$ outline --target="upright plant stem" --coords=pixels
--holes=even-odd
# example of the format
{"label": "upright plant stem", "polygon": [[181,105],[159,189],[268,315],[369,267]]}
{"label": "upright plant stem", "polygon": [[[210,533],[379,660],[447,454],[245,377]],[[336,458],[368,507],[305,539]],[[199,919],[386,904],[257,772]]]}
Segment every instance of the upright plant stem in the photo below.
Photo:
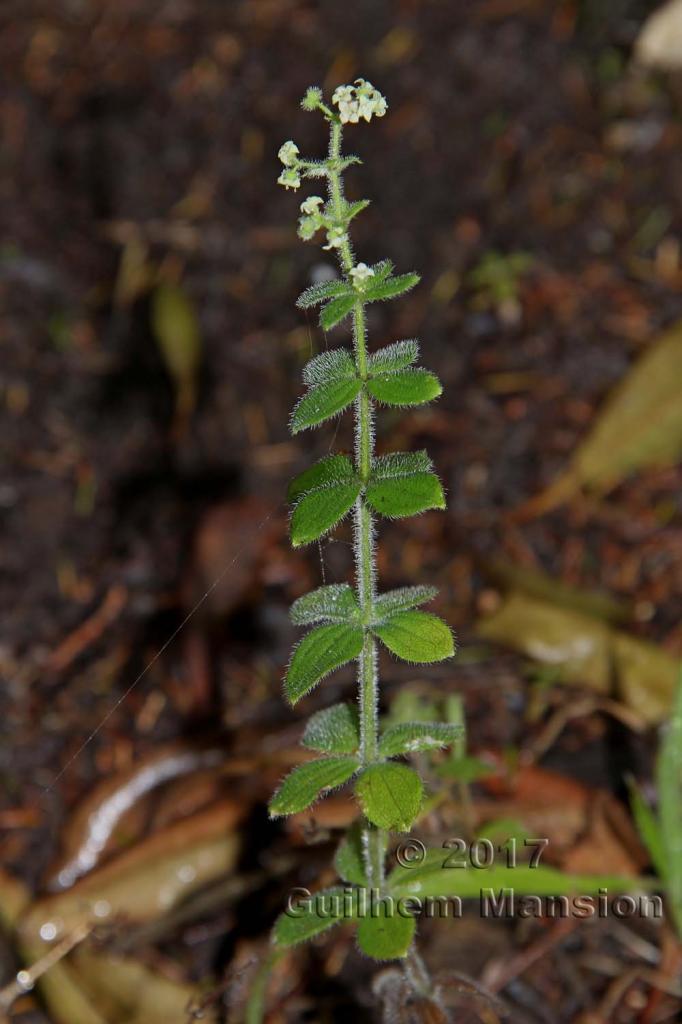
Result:
{"label": "upright plant stem", "polygon": [[[378,759],[378,681],[376,643],[371,633],[367,630],[359,660],[360,754],[363,765],[368,765]],[[361,493],[357,500],[354,517],[354,546],[357,588],[363,623],[367,626],[373,619],[376,573],[372,514]],[[369,397],[364,389],[356,401],[355,436],[356,469],[364,484],[369,480],[373,454],[373,411]],[[363,830],[363,845],[368,885],[380,889],[383,885],[386,835],[384,831],[367,822]],[[342,131],[341,125],[336,119],[331,121],[329,150],[330,168],[328,179],[330,201],[336,217],[341,221],[343,216],[343,190],[340,166]],[[361,379],[367,379],[367,357],[364,303],[358,298],[353,314],[353,345],[357,372]],[[338,250],[342,271],[347,277],[354,264],[350,243],[346,240]]]}

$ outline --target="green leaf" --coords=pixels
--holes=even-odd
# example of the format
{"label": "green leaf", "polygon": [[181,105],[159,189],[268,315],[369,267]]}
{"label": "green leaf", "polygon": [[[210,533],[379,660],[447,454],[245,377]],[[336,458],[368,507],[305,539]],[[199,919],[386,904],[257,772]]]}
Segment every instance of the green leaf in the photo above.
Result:
{"label": "green leaf", "polygon": [[356,753],[360,745],[360,736],[357,706],[346,703],[341,703],[319,711],[308,720],[301,744],[306,748],[329,753],[342,754]]}
{"label": "green leaf", "polygon": [[445,507],[445,500],[441,484],[436,475],[430,471],[433,467],[430,459],[425,451],[416,452],[396,452],[377,458],[373,466],[371,478],[365,492],[367,503],[377,512],[387,517],[394,518],[415,514],[428,509]]}
{"label": "green leaf", "polygon": [[337,924],[353,920],[357,911],[357,895],[348,893],[344,887],[334,887],[316,893],[295,903],[290,912],[281,914],[274,925],[273,940],[278,947],[287,948],[311,939]]}
{"label": "green leaf", "polygon": [[356,398],[362,387],[362,381],[357,378],[335,380],[312,388],[301,398],[295,407],[291,419],[290,427],[293,434],[317,425],[332,417],[343,410]]}
{"label": "green leaf", "polygon": [[355,293],[348,295],[342,295],[329,301],[322,309],[320,315],[320,325],[324,330],[328,330],[344,320],[352,310],[356,302],[357,297]]}
{"label": "green leaf", "polygon": [[314,489],[331,484],[348,483],[355,479],[355,470],[350,459],[346,455],[335,454],[320,461],[297,476],[289,485],[287,499],[292,504],[306,493]]}
{"label": "green leaf", "polygon": [[347,882],[365,888],[367,884],[362,837],[362,828],[360,822],[356,821],[350,827],[337,849],[334,860],[334,866],[339,876]]}
{"label": "green leaf", "polygon": [[359,766],[356,757],[339,757],[320,759],[297,766],[284,780],[270,802],[269,811],[271,817],[275,817],[294,814],[306,809],[318,799],[323,792],[342,785],[357,771]]}
{"label": "green leaf", "polygon": [[378,401],[386,405],[404,407],[417,405],[429,402],[438,397],[442,392],[442,387],[438,378],[427,370],[419,369],[408,369],[374,376],[366,382],[367,391]]}
{"label": "green leaf", "polygon": [[296,304],[298,308],[305,309],[316,305],[328,299],[334,298],[346,295],[352,295],[352,290],[346,281],[339,280],[334,280],[313,285],[305,290],[298,298]]}
{"label": "green leaf", "polygon": [[657,759],[656,774],[658,793],[660,826],[663,846],[663,857],[666,867],[665,877],[667,894],[678,933],[682,936],[682,730],[682,672],[678,672],[678,682],[670,722],[664,734]]}
{"label": "green leaf", "polygon": [[285,692],[291,704],[295,704],[329,673],[359,656],[363,645],[363,630],[359,627],[342,624],[320,626],[308,633],[295,649],[285,680]]}
{"label": "green leaf", "polygon": [[385,281],[392,273],[395,268],[393,262],[389,259],[385,259],[371,266],[374,276],[373,280],[375,284]]}
{"label": "green leaf", "polygon": [[451,778],[461,782],[470,783],[495,774],[495,770],[491,765],[479,758],[465,755],[448,760],[437,766],[436,771],[438,775],[447,778]]}
{"label": "green leaf", "polygon": [[419,346],[417,340],[410,339],[395,342],[371,354],[368,359],[368,369],[369,377],[384,373],[391,373],[411,366],[417,359],[419,355]]}
{"label": "green leaf", "polygon": [[361,490],[360,480],[349,483],[331,485],[313,490],[304,495],[297,504],[291,516],[290,525],[292,545],[298,547],[318,539],[338,524],[352,508]]}
{"label": "green leaf", "polygon": [[420,281],[420,275],[416,273],[410,273],[399,276],[388,278],[384,280],[372,281],[367,287],[363,297],[367,301],[376,301],[389,299],[402,294],[413,288]]}
{"label": "green leaf", "polygon": [[379,748],[380,755],[384,757],[391,757],[426,750],[441,749],[453,743],[465,733],[463,727],[442,723],[411,722],[398,724],[387,729],[381,737]]}
{"label": "green leaf", "polygon": [[180,419],[192,413],[195,404],[197,387],[197,377],[202,355],[202,339],[198,320],[194,306],[183,287],[162,281],[155,289],[152,296],[151,311],[152,330],[166,369],[174,382],[176,394],[176,411]]}
{"label": "green leaf", "polygon": [[320,621],[345,622],[358,618],[360,612],[355,592],[349,584],[333,584],[320,587],[296,600],[290,608],[290,615],[292,622],[296,625],[309,625]]}
{"label": "green leaf", "polygon": [[652,863],[660,879],[665,880],[667,875],[667,866],[662,834],[660,825],[654,813],[645,800],[639,786],[634,779],[628,779],[628,785],[633,816],[639,833],[650,855]]}
{"label": "green leaf", "polygon": [[597,894],[601,887],[620,892],[642,888],[643,880],[610,875],[571,875],[543,865],[534,868],[523,865],[512,867],[502,865],[479,869],[443,867],[444,863],[453,863],[453,849],[429,849],[423,862],[418,865],[395,868],[388,879],[389,892],[397,899],[404,896],[417,896],[421,899],[453,896],[481,899],[481,893],[491,889],[496,893],[501,889],[510,888],[519,896],[526,894],[536,896]]}
{"label": "green leaf", "polygon": [[379,622],[398,612],[412,609],[430,601],[436,597],[438,592],[437,588],[430,586],[412,586],[392,590],[377,596],[374,602],[375,621]]}
{"label": "green leaf", "polygon": [[429,663],[443,660],[454,655],[454,641],[449,627],[440,619],[428,613],[417,611],[408,611],[398,613],[381,625],[372,627],[372,631],[378,636],[389,650],[403,660],[415,663]]}
{"label": "green leaf", "polygon": [[350,203],[346,203],[344,211],[344,217],[348,219],[349,224],[356,216],[370,205],[370,200],[365,199]]}
{"label": "green leaf", "polygon": [[421,808],[423,797],[423,788],[419,776],[410,768],[405,765],[389,762],[372,765],[363,771],[356,784],[355,791],[365,816],[378,827],[395,831],[409,831]]}
{"label": "green leaf", "polygon": [[377,904],[377,915],[364,916],[360,918],[357,930],[358,945],[364,954],[379,961],[398,959],[405,957],[413,941],[416,929],[416,922],[414,916],[401,914],[387,902]]}
{"label": "green leaf", "polygon": [[316,356],[305,365],[302,375],[304,383],[309,387],[317,386],[335,380],[346,379],[353,379],[357,376],[355,364],[351,353],[348,349],[340,348],[322,352]]}

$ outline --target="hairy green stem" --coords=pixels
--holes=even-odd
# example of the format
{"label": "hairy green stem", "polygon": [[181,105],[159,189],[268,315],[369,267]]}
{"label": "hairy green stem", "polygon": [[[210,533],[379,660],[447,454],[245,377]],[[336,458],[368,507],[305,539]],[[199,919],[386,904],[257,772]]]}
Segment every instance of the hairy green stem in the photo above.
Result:
{"label": "hairy green stem", "polygon": [[[360,754],[364,766],[378,760],[378,683],[376,641],[367,630],[359,662]],[[354,547],[358,596],[363,622],[366,626],[373,620],[376,573],[372,514],[361,493],[357,500],[354,521]],[[372,466],[373,446],[373,408],[369,397],[364,388],[356,402],[355,436],[356,468],[363,484],[369,480]],[[386,833],[368,822],[363,831],[363,845],[368,885],[381,889],[383,885],[386,842]],[[329,197],[335,217],[341,223],[343,219],[343,184],[340,170],[342,131],[341,123],[335,118],[331,121],[329,155]],[[361,379],[367,379],[367,354],[364,304],[359,297],[353,312],[353,347],[357,372]],[[347,277],[354,264],[350,243],[347,239],[339,248],[339,259],[342,271]]]}

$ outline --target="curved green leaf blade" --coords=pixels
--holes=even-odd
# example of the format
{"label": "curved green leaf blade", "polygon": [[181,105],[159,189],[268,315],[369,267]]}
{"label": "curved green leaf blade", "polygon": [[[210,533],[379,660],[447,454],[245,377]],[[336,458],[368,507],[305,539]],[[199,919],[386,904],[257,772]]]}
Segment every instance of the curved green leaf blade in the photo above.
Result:
{"label": "curved green leaf blade", "polygon": [[301,744],[306,748],[329,753],[342,754],[356,753],[360,745],[360,735],[357,706],[346,703],[341,703],[319,711],[310,718],[306,726]]}
{"label": "curved green leaf blade", "polygon": [[336,380],[316,386],[309,391],[300,399],[293,412],[291,419],[290,427],[293,434],[317,425],[332,417],[343,410],[355,399],[362,387],[362,383],[358,378]]}
{"label": "curved green leaf blade", "polygon": [[438,593],[437,588],[430,586],[413,586],[395,589],[379,595],[374,600],[375,621],[379,622],[391,615],[401,611],[409,610],[434,599]]}
{"label": "curved green leaf blade", "polygon": [[270,817],[287,816],[309,808],[323,793],[339,786],[346,782],[358,769],[357,759],[353,757],[341,757],[316,760],[297,766],[285,779],[270,801],[269,808]]}
{"label": "curved green leaf blade", "polygon": [[332,584],[320,587],[301,597],[294,602],[290,609],[290,619],[296,625],[309,625],[320,621],[345,622],[358,618],[360,611],[355,592],[349,584]]}
{"label": "curved green leaf blade", "polygon": [[437,723],[411,722],[398,724],[387,729],[380,739],[379,752],[381,756],[390,757],[426,750],[441,749],[452,744],[464,734],[464,727],[443,723]]}
{"label": "curved green leaf blade", "polygon": [[397,371],[411,366],[417,359],[419,355],[419,346],[417,341],[413,339],[398,341],[370,354],[368,361],[368,371],[370,376]]}
{"label": "curved green leaf blade", "polygon": [[302,497],[293,511],[290,522],[290,533],[293,547],[298,547],[318,539],[324,535],[341,521],[353,506],[361,490],[361,483],[357,481],[345,484],[338,484],[319,488],[309,492]]}
{"label": "curved green leaf blade", "polygon": [[285,680],[285,693],[291,704],[295,704],[329,673],[359,656],[363,645],[363,630],[359,627],[342,624],[320,626],[308,633],[294,651]]}
{"label": "curved green leaf blade", "polygon": [[416,663],[430,663],[440,661],[453,656],[455,651],[453,636],[448,626],[436,616],[420,611],[407,611],[398,613],[381,625],[372,627],[372,630],[392,653],[406,661]]}
{"label": "curved green leaf blade", "polygon": [[667,864],[660,824],[655,814],[646,801],[640,788],[634,779],[629,779],[628,784],[632,814],[640,836],[650,855],[652,863],[660,879],[665,881],[667,874]]}
{"label": "curved green leaf blade", "polygon": [[357,933],[358,945],[364,954],[374,959],[382,961],[405,958],[413,940],[416,929],[416,922],[414,916],[401,914],[388,903],[377,903],[377,916],[371,915],[361,917],[358,924]]}
{"label": "curved green leaf blade", "polygon": [[274,925],[273,940],[278,947],[287,948],[309,940],[337,924],[354,920],[357,912],[357,893],[349,893],[344,887],[334,887],[314,894],[303,899],[292,907],[290,912],[281,914]]}
{"label": "curved green leaf blade", "polygon": [[420,275],[414,272],[370,283],[365,291],[363,298],[367,301],[380,301],[396,297],[406,292],[416,286],[420,280]]}
{"label": "curved green leaf blade", "polygon": [[420,369],[407,369],[387,374],[378,375],[366,381],[366,387],[369,393],[378,401],[387,405],[403,407],[418,405],[434,400],[442,393],[442,385],[436,376],[428,371]]}
{"label": "curved green leaf blade", "polygon": [[402,518],[433,509],[444,509],[446,505],[444,492],[439,479],[434,473],[421,473],[399,478],[373,481],[368,484],[365,493],[367,504],[379,514],[387,518]]}
{"label": "curved green leaf blade", "polygon": [[357,295],[354,292],[349,295],[342,295],[329,301],[322,309],[320,315],[320,325],[325,331],[330,329],[345,319],[352,310],[356,302]]}
{"label": "curved green leaf blade", "polygon": [[334,280],[310,286],[298,298],[296,304],[300,309],[305,309],[321,303],[325,300],[346,295],[352,294],[352,290],[346,281]]}
{"label": "curved green leaf blade", "polygon": [[334,865],[339,876],[347,882],[363,887],[367,886],[362,838],[362,831],[360,822],[356,821],[351,826],[339,845],[334,858]]}
{"label": "curved green leaf blade", "polygon": [[356,367],[351,353],[348,349],[340,348],[322,352],[316,356],[305,365],[302,373],[303,381],[309,388],[339,379],[350,379],[356,377]]}
{"label": "curved green leaf blade", "polygon": [[667,894],[678,933],[682,936],[682,857],[680,853],[682,846],[682,673],[678,672],[678,682],[669,725],[664,735],[657,758],[656,777],[658,790],[660,830],[666,870],[665,878]]}
{"label": "curved green leaf blade", "polygon": [[316,488],[337,483],[347,483],[355,478],[355,472],[352,462],[346,455],[336,454],[323,459],[294,478],[289,485],[287,496],[288,503],[293,503],[306,493]]}
{"label": "curved green leaf blade", "polygon": [[400,478],[419,473],[433,471],[433,463],[425,450],[411,452],[393,452],[377,457],[374,461],[372,468],[372,480]]}
{"label": "curved green leaf blade", "polygon": [[423,797],[423,788],[419,776],[410,768],[405,765],[389,762],[372,765],[363,771],[356,784],[355,791],[364,813],[371,822],[381,828],[397,831],[409,831],[421,808]]}

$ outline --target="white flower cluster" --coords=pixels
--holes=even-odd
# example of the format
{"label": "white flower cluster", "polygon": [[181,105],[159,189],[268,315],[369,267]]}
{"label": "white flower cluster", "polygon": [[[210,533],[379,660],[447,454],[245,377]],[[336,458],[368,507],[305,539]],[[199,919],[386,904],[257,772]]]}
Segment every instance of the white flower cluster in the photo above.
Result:
{"label": "white flower cluster", "polygon": [[386,113],[387,105],[385,97],[367,80],[360,78],[355,81],[354,85],[345,85],[337,87],[331,101],[338,106],[341,123],[358,123],[362,117],[369,123],[373,115],[381,118]]}
{"label": "white flower cluster", "polygon": [[278,183],[282,185],[286,188],[298,189],[301,183],[300,178],[299,167],[300,161],[298,157],[299,152],[299,148],[292,140],[288,140],[279,148],[278,157],[283,165],[283,169],[278,179]]}
{"label": "white flower cluster", "polygon": [[366,265],[364,262],[360,262],[350,270],[349,274],[355,287],[359,290],[362,291],[370,278],[374,276],[374,270]]}
{"label": "white flower cluster", "polygon": [[339,248],[348,238],[345,228],[334,223],[331,217],[325,216],[323,209],[324,201],[320,196],[312,196],[302,202],[300,208],[301,214],[298,227],[298,234],[301,239],[306,241],[312,239],[316,232],[322,228],[326,229],[327,235],[327,244],[324,249]]}

